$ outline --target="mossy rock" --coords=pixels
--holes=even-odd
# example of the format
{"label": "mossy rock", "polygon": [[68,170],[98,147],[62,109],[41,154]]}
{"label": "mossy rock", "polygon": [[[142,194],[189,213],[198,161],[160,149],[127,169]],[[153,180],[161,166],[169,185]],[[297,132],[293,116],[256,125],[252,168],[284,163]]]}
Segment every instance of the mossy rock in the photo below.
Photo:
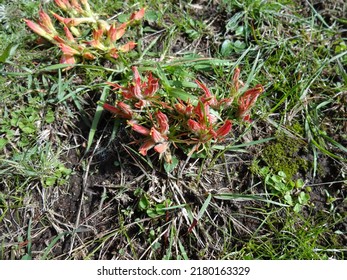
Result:
{"label": "mossy rock", "polygon": [[301,124],[297,121],[295,122],[293,122],[293,123],[289,128],[299,135],[302,136],[304,135],[304,128],[302,124]]}
{"label": "mossy rock", "polygon": [[272,144],[267,145],[262,152],[262,159],[266,164],[270,168],[276,173],[280,171],[284,172],[288,178],[292,178],[300,171],[307,171],[309,166],[309,162],[304,158],[300,156],[300,152],[306,148],[304,143],[298,140],[283,134],[278,134],[276,137],[276,142]]}

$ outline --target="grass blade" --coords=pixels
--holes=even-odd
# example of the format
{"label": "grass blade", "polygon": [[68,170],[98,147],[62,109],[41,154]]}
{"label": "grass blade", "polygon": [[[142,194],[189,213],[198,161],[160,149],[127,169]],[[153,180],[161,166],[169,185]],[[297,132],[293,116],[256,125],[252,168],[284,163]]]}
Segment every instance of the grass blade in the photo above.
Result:
{"label": "grass blade", "polygon": [[[93,142],[94,138],[103,110],[103,106],[100,104],[98,104],[96,110],[93,120],[91,128],[89,134],[88,138],[87,147],[85,153],[87,153],[90,149]],[[108,95],[109,91],[109,87],[107,86],[104,87],[100,100],[103,101],[105,101]],[[113,74],[112,76],[111,74],[107,82],[111,82]]]}
{"label": "grass blade", "polygon": [[289,207],[289,205],[281,203],[267,199],[257,195],[251,195],[224,193],[226,194],[217,194],[213,196],[215,199],[224,200],[244,201],[260,201],[266,203],[275,205],[283,207]]}
{"label": "grass blade", "polygon": [[64,236],[70,234],[69,232],[65,232],[61,233],[54,238],[47,247],[44,252],[43,257],[42,255],[41,260],[46,260],[49,253],[55,244]]}
{"label": "grass blade", "polygon": [[201,208],[198,214],[197,218],[198,220],[202,217],[209,205],[212,197],[212,195],[210,192],[207,198]]}
{"label": "grass blade", "polygon": [[28,241],[27,249],[27,253],[20,259],[25,260],[32,260],[32,254],[31,249],[32,243],[31,236],[32,224],[32,220],[30,217],[28,225],[27,239]]}
{"label": "grass blade", "polygon": [[193,219],[192,223],[189,228],[188,231],[189,234],[194,228],[205,212],[207,208],[208,207],[212,197],[212,195],[210,192],[207,198],[201,208],[196,218]]}
{"label": "grass blade", "polygon": [[178,242],[179,248],[181,252],[181,254],[184,260],[188,260],[189,259],[186,251],[185,250],[185,249],[183,245],[179,239]]}

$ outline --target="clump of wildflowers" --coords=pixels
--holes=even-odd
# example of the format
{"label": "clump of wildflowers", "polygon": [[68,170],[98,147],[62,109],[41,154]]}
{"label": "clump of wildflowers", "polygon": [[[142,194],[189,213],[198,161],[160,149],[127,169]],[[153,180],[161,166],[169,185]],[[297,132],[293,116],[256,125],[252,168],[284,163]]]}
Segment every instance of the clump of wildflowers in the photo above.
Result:
{"label": "clump of wildflowers", "polygon": [[196,106],[189,102],[185,104],[182,100],[178,100],[174,107],[178,114],[182,115],[183,127],[186,130],[187,142],[195,144],[193,151],[197,151],[200,145],[207,143],[213,140],[217,142],[222,141],[227,134],[231,131],[232,125],[232,121],[228,119],[224,121],[218,121],[217,116],[211,113],[211,108],[218,109],[231,106],[232,101],[232,97],[218,100],[216,98],[204,84],[197,80],[196,81],[197,85],[203,90],[205,94],[199,97]]}
{"label": "clump of wildflowers", "polygon": [[239,104],[238,111],[237,115],[246,121],[250,121],[250,116],[249,112],[251,108],[255,103],[258,97],[264,90],[263,86],[259,84],[255,86],[255,87],[244,92],[242,96],[240,96],[238,103]]}
{"label": "clump of wildflowers", "polygon": [[[39,19],[37,23],[26,19],[24,20],[29,28],[37,34],[53,44],[59,47],[62,52],[60,62],[67,64],[75,64],[78,57],[88,60],[93,60],[100,56],[110,59],[117,59],[121,53],[125,53],[130,51],[136,46],[135,42],[131,41],[124,44],[119,44],[119,41],[123,36],[129,26],[143,18],[145,12],[144,8],[132,14],[127,22],[121,24],[114,21],[109,22],[99,18],[98,14],[92,11],[90,6],[87,0],[54,0],[55,3],[67,17],[63,17],[56,13],[52,13],[55,20],[59,22],[62,28],[56,28],[53,21],[45,11],[39,10]],[[88,33],[84,29],[89,29],[93,40],[86,41],[82,37],[82,35]]]}
{"label": "clump of wildflowers", "polygon": [[234,71],[232,90],[232,94],[238,96],[238,100],[237,102],[238,106],[237,117],[241,118],[245,121],[251,122],[249,111],[255,103],[258,97],[264,90],[263,86],[260,84],[258,84],[253,88],[246,91],[241,95],[239,94],[240,88],[240,87],[244,87],[243,86],[242,80],[241,82],[239,78],[240,73],[240,69],[236,67],[235,73]]}
{"label": "clump of wildflowers", "polygon": [[134,103],[134,107],[141,109],[150,105],[158,101],[159,95],[156,94],[159,88],[159,80],[153,77],[152,73],[148,73],[147,82],[143,82],[136,67],[133,67],[132,70],[134,75],[133,82],[128,85],[128,87],[124,87],[118,84],[110,83],[114,90],[121,89],[120,92],[124,99],[130,102]]}
{"label": "clump of wildflowers", "polygon": [[[167,163],[170,163],[172,158],[170,148],[184,145],[190,147],[190,154],[201,151],[202,147],[211,143],[223,142],[230,133],[232,129],[233,122],[232,118],[238,118],[242,120],[250,122],[250,109],[254,105],[257,98],[264,90],[262,86],[257,84],[255,88],[246,91],[242,94],[238,93],[243,85],[239,78],[240,70],[237,68],[234,74],[232,86],[229,97],[219,99],[199,80],[195,81],[204,94],[200,95],[195,101],[183,101],[179,99],[173,99],[166,100],[165,95],[161,94],[159,90],[159,80],[154,77],[152,73],[147,73],[145,81],[142,79],[137,68],[133,66],[133,81],[126,86],[122,86],[116,83],[108,83],[119,95],[118,101],[113,105],[105,103],[102,107],[119,118],[125,119],[129,127],[133,131],[142,136],[139,154],[146,155],[151,148],[158,153],[160,158],[164,158]],[[228,116],[222,112],[231,112]]]}

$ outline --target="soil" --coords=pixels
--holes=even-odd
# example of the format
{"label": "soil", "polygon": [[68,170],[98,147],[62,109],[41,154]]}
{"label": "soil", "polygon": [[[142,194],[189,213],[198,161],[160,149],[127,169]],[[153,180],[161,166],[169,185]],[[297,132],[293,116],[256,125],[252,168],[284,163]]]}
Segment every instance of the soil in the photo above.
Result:
{"label": "soil", "polygon": [[301,8],[302,9],[299,9],[304,15],[309,16],[312,10],[310,6],[311,5],[318,13],[318,14],[322,16],[324,20],[326,20],[329,24],[333,23],[336,19],[343,19],[347,18],[347,6],[346,1],[342,0],[333,1],[333,0],[326,1],[320,0],[304,1],[306,0],[296,0],[293,2],[297,2]]}
{"label": "soil", "polygon": [[[226,170],[220,166],[202,173],[200,185],[186,174],[180,180],[168,178],[158,165],[153,169],[145,165],[139,166],[134,154],[123,144],[129,141],[125,132],[121,131],[111,143],[107,145],[111,129],[111,122],[105,122],[102,128],[105,141],[97,148],[97,152],[81,157],[85,152],[83,147],[89,131],[86,127],[80,131],[79,148],[70,151],[66,158],[74,172],[68,185],[46,189],[45,200],[51,202],[49,210],[43,212],[42,195],[38,190],[32,201],[39,202],[35,207],[38,212],[33,219],[33,229],[32,252],[42,252],[57,235],[64,232],[71,232],[77,228],[77,234],[75,238],[70,234],[63,235],[60,241],[51,249],[50,256],[60,259],[72,258],[77,259],[89,258],[94,259],[119,259],[147,258],[145,244],[149,244],[146,232],[141,233],[135,221],[140,218],[147,227],[162,226],[169,219],[174,217],[177,213],[173,213],[163,221],[151,221],[146,214],[138,209],[139,197],[134,194],[136,189],[141,189],[158,200],[173,181],[181,191],[187,203],[197,211],[206,198],[206,192],[219,193],[263,193],[263,185],[258,185],[255,189],[249,190],[249,186],[260,180],[251,173],[250,166],[253,160],[260,156],[254,153],[235,155],[227,154],[227,173],[236,175],[230,181],[225,174]],[[345,216],[347,212],[346,195],[346,186],[343,182],[341,166],[327,156],[320,155],[319,161],[321,166],[320,175],[315,177],[307,173],[298,175],[310,180],[306,183],[312,186],[311,201],[315,206],[303,210],[303,214],[310,218],[320,215],[334,206],[336,215]],[[254,217],[253,209],[266,207],[263,203],[251,201],[246,202],[230,201],[218,209],[210,209],[209,214],[218,217],[214,222],[218,227],[209,227],[206,232],[198,232],[205,244],[209,244],[208,249],[217,254],[221,248],[213,247],[211,238],[219,238],[220,230],[230,223],[229,218],[234,220],[233,227],[235,243],[230,245],[230,250],[241,247],[259,227],[263,217]],[[106,243],[108,248],[98,249],[96,244],[88,246],[100,237],[104,237],[118,229],[124,224],[126,234],[113,239]],[[184,169],[197,173],[201,166],[194,159],[187,162],[183,155],[179,166],[186,165]],[[210,257],[201,255],[204,245],[197,246],[190,254],[190,259],[202,259]],[[335,230],[345,232],[347,228],[346,220],[335,225]],[[327,193],[338,200],[331,204],[327,205]],[[347,245],[347,238],[341,234],[339,244]],[[135,255],[129,247],[128,239],[132,239],[132,245],[137,251]],[[182,225],[181,231],[183,236],[189,231],[188,226]],[[264,227],[259,235],[274,231]],[[120,211],[129,212],[128,216],[118,217]],[[284,225],[280,223],[275,226],[280,232]],[[159,258],[164,255],[165,249],[157,253]],[[150,179],[146,179],[145,172],[151,172]],[[258,133],[268,135],[267,130]],[[89,250],[77,250],[84,246]],[[122,166],[117,165],[121,157]],[[82,163],[89,165],[82,169]],[[94,249],[98,254],[90,254]],[[256,137],[256,133],[248,137]],[[151,156],[155,163],[155,155]],[[129,221],[122,221],[123,217]]]}

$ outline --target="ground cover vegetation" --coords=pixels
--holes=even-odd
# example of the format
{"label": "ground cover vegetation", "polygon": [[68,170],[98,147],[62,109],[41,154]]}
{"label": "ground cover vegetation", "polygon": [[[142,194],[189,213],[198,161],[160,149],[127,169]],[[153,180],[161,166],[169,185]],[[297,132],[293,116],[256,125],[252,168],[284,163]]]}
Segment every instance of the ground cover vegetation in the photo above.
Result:
{"label": "ground cover vegetation", "polygon": [[235,1],[231,0],[163,1],[70,0],[36,1],[0,1],[0,175],[0,259],[346,259],[347,120],[347,4],[342,1]]}

